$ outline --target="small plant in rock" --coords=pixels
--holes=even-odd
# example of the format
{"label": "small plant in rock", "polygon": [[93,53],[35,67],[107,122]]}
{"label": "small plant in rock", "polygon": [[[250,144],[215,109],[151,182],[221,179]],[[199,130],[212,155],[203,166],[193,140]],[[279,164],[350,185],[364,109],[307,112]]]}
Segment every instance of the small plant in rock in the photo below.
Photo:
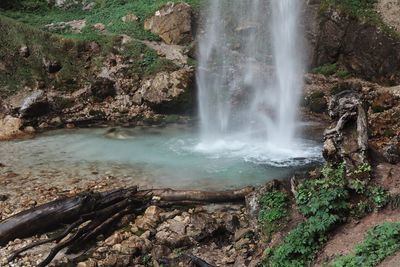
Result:
{"label": "small plant in rock", "polygon": [[389,197],[385,189],[379,186],[374,186],[369,189],[367,195],[371,201],[374,205],[377,210],[382,208],[386,206],[387,205],[389,201]]}
{"label": "small plant in rock", "polygon": [[317,74],[321,74],[325,76],[329,76],[334,74],[336,73],[338,68],[336,63],[332,64],[325,64],[315,68],[310,72]]}
{"label": "small plant in rock", "polygon": [[349,180],[349,187],[354,190],[355,190],[357,194],[365,194],[367,190],[367,181],[358,179],[353,179]]}
{"label": "small plant in rock", "polygon": [[[349,173],[349,178],[351,178],[353,180],[358,180],[367,183],[370,179],[372,168],[370,164],[368,163],[364,163],[356,167],[353,171]],[[352,186],[352,184],[348,184],[351,186]]]}

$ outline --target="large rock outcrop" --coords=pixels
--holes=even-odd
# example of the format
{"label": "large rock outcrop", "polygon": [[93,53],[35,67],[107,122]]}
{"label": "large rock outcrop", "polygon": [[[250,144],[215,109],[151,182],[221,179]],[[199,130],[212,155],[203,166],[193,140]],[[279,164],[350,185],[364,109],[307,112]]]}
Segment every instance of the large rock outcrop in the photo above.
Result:
{"label": "large rock outcrop", "polygon": [[189,68],[185,68],[172,72],[160,72],[153,78],[143,81],[141,87],[137,92],[147,104],[157,111],[164,113],[178,112],[188,108],[192,103],[192,95],[190,92],[191,84],[193,76],[193,70]]}
{"label": "large rock outcrop", "polygon": [[342,14],[334,10],[330,10],[323,15],[316,44],[313,65],[317,66],[330,63],[340,62],[351,72],[362,78],[378,82],[395,84],[400,82],[400,43],[398,39],[389,35],[389,34],[370,23],[363,23],[359,19]]}
{"label": "large rock outcrop", "polygon": [[5,118],[1,119],[0,120],[0,141],[9,140],[11,139],[20,137],[24,135],[23,131],[21,130],[22,124],[23,126],[22,121],[21,119],[10,116],[6,116]]}
{"label": "large rock outcrop", "polygon": [[189,43],[192,39],[192,10],[190,6],[185,3],[168,3],[155,13],[155,15],[145,20],[144,25],[145,29],[150,31],[160,36],[162,40],[168,44],[182,44]]}

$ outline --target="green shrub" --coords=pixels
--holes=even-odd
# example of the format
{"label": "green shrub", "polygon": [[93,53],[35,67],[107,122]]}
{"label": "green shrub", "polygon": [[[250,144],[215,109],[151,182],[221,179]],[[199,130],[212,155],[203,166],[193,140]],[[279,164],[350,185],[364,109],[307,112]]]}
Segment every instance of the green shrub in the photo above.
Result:
{"label": "green shrub", "polygon": [[372,186],[374,187],[370,187],[367,193],[367,195],[371,201],[374,206],[376,210],[380,209],[386,206],[387,205],[389,201],[389,197],[385,189],[379,186]]}
{"label": "green shrub", "polygon": [[333,267],[357,267],[361,266],[366,267],[371,267],[375,266],[387,257],[400,250],[400,222],[387,222],[379,225],[368,231],[366,238],[363,242],[355,247],[354,253],[337,258],[331,265]]}
{"label": "green shrub", "polygon": [[338,68],[336,63],[332,63],[334,64],[325,64],[321,66],[317,67],[312,70],[312,73],[321,74],[327,76],[328,76],[332,75],[336,73]]}
{"label": "green shrub", "polygon": [[279,191],[271,191],[273,192],[268,192],[261,197],[260,202],[261,209],[259,215],[259,221],[263,229],[265,235],[269,238],[279,227],[281,222],[289,215],[288,210],[288,203],[289,199],[286,193]]}
{"label": "green shrub", "polygon": [[344,163],[337,167],[325,166],[322,172],[324,177],[320,179],[306,180],[297,188],[296,198],[296,202],[299,207],[301,212],[308,218],[305,222],[301,223],[286,236],[281,245],[266,252],[267,256],[263,263],[264,266],[278,267],[295,266],[308,266],[314,258],[316,254],[321,247],[328,239],[328,232],[335,226],[343,220],[343,216],[347,213],[349,206],[347,202],[348,197],[348,193],[345,186],[345,172]]}

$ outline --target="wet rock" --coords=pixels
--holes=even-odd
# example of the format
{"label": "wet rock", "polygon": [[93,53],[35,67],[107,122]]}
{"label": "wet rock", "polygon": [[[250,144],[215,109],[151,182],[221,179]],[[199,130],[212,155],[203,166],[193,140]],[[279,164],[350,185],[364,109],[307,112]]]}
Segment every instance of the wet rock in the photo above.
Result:
{"label": "wet rock", "polygon": [[313,112],[318,113],[322,113],[326,111],[328,106],[327,101],[325,97],[324,93],[320,92],[315,92],[310,95],[311,96],[306,97],[306,106]]}
{"label": "wet rock", "polygon": [[58,127],[62,125],[63,124],[61,119],[58,115],[57,117],[52,118],[49,123],[53,126],[56,127]]}
{"label": "wet rock", "polygon": [[19,112],[23,118],[33,118],[42,116],[50,112],[51,108],[50,103],[49,103],[47,98],[42,90],[38,90],[34,92],[29,96],[23,100],[21,107],[19,110]]}
{"label": "wet rock", "polygon": [[192,40],[192,27],[191,23],[192,17],[192,12],[191,8],[188,4],[184,3],[168,3],[155,13],[155,15],[145,20],[144,25],[145,29],[159,35],[163,41],[169,44],[186,44]]}
{"label": "wet rock", "polygon": [[28,126],[24,128],[24,132],[28,134],[33,134],[37,131],[33,128],[35,127],[29,126]]}

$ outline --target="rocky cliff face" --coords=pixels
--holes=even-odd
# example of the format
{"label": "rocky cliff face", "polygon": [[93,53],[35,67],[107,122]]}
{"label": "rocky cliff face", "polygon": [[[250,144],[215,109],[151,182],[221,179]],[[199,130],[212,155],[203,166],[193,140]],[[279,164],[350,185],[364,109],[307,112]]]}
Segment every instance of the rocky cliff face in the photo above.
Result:
{"label": "rocky cliff face", "polygon": [[[381,83],[394,85],[400,82],[400,40],[396,33],[390,29],[391,25],[383,27],[370,21],[350,15],[336,9],[330,8],[320,13],[318,32],[315,42],[313,60],[313,65],[317,66],[325,64],[337,63],[341,64],[350,72],[364,79]],[[391,12],[382,12],[383,20],[396,24],[396,19],[392,19]],[[378,6],[388,6],[383,3],[388,1],[381,1]],[[400,4],[396,4],[398,8]]]}
{"label": "rocky cliff face", "polygon": [[[9,130],[2,138],[17,136],[25,127],[46,128],[103,123],[130,125],[140,124],[148,122],[155,123],[162,121],[165,114],[187,114],[192,112],[194,91],[193,87],[194,69],[188,63],[188,49],[180,43],[190,44],[193,38],[191,34],[192,21],[190,5],[182,4],[168,4],[147,19],[153,25],[149,29],[159,34],[165,41],[155,41],[137,40],[127,35],[116,35],[109,38],[105,28],[99,34],[107,38],[107,42],[65,39],[20,23],[4,17],[0,17],[0,27],[4,41],[0,46],[0,93],[3,102],[0,111],[0,123],[9,126]],[[55,1],[53,5],[65,9],[77,4],[82,5],[86,1]],[[157,31],[165,21],[175,21],[170,27],[179,24],[178,31]],[[135,23],[139,18],[130,13],[121,18],[125,27]],[[62,31],[69,31],[73,34],[83,34],[65,26]],[[93,27],[85,22],[84,27]],[[68,21],[62,25],[71,25]]]}

